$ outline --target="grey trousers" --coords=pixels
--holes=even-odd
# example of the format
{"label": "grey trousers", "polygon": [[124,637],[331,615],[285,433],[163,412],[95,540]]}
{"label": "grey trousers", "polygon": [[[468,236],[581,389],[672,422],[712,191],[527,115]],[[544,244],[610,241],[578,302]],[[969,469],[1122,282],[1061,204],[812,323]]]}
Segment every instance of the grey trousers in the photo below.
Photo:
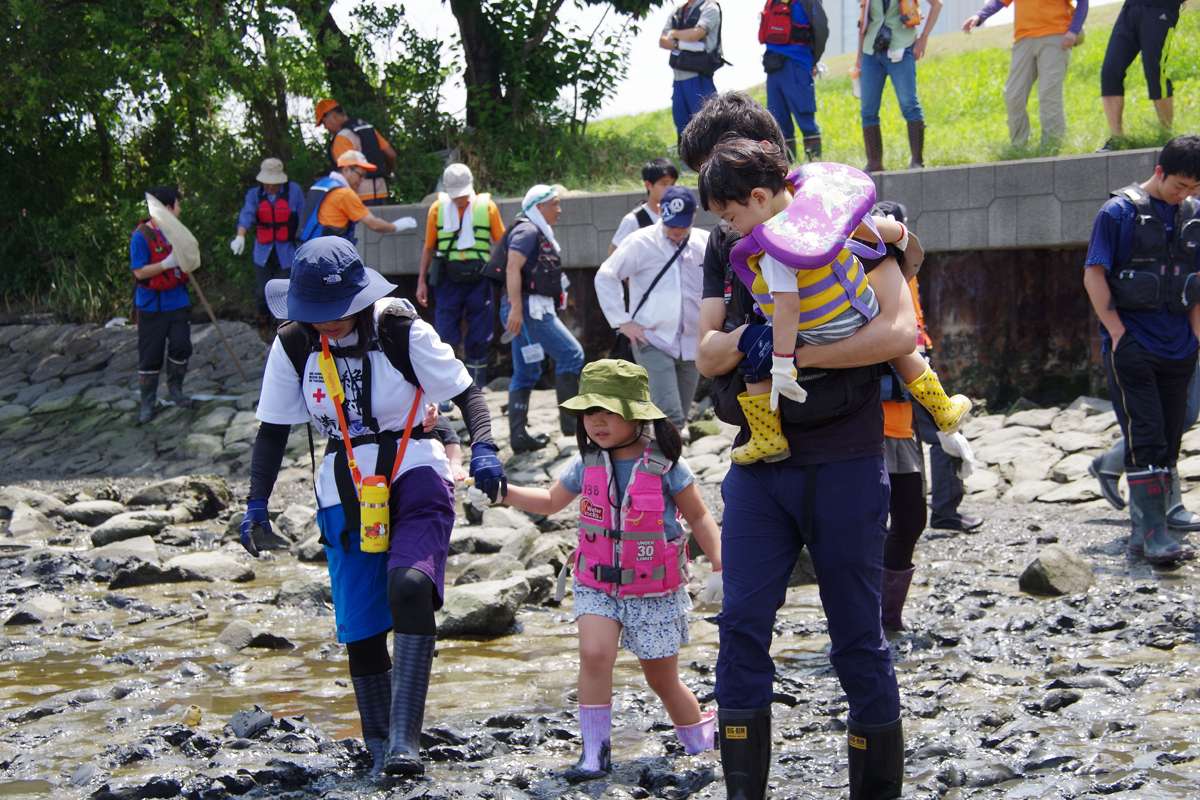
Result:
{"label": "grey trousers", "polygon": [[1063,88],[1069,65],[1070,51],[1062,50],[1062,33],[1047,36],[1023,38],[1014,42],[1005,93],[1008,126],[1011,143],[1016,146],[1024,145],[1030,137],[1030,122],[1026,106],[1035,81],[1038,85],[1038,96],[1042,141],[1044,145],[1066,136],[1066,121]]}
{"label": "grey trousers", "polygon": [[636,363],[646,369],[649,377],[649,388],[651,400],[678,428],[683,429],[694,397],[699,375],[695,362],[678,359],[648,344],[635,344],[634,357]]}

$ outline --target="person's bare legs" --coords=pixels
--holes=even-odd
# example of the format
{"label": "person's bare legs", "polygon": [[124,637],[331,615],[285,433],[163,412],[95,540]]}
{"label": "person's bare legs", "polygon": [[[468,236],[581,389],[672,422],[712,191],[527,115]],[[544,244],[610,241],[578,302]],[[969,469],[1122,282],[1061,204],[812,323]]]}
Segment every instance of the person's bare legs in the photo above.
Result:
{"label": "person's bare legs", "polygon": [[1171,131],[1173,127],[1173,97],[1165,97],[1158,100],[1153,101],[1160,123],[1165,130]]}
{"label": "person's bare legs", "polygon": [[578,703],[585,705],[603,705],[612,702],[612,675],[617,653],[622,625],[615,620],[598,615],[586,614],[578,618],[580,664],[578,686]]}
{"label": "person's bare legs", "polygon": [[678,672],[678,655],[655,659],[639,659],[647,684],[661,700],[674,725],[679,726],[693,725],[701,721],[701,713],[699,704],[694,694],[682,681]]}
{"label": "person's bare legs", "polygon": [[1123,119],[1124,99],[1124,95],[1109,96],[1102,96],[1102,101],[1106,119],[1110,128],[1110,132],[1113,137],[1118,137],[1123,136]]}

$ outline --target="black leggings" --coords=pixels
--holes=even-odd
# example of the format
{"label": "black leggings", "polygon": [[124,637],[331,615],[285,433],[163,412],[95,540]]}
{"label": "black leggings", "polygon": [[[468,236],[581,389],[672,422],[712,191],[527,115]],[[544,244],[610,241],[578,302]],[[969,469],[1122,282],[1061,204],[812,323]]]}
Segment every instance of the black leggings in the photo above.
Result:
{"label": "black leggings", "polygon": [[912,557],[916,544],[926,525],[927,511],[923,490],[923,480],[920,472],[903,474],[888,474],[891,484],[890,523],[884,546],[884,568],[901,572],[913,566]]}
{"label": "black leggings", "polygon": [[[388,599],[393,619],[393,631],[398,634],[419,635],[436,635],[436,625],[434,615],[434,601],[436,596],[432,582],[423,572],[412,568],[399,568],[388,571]],[[385,673],[391,670],[392,662],[387,647],[387,630],[362,640],[347,643],[350,677],[361,677]]]}

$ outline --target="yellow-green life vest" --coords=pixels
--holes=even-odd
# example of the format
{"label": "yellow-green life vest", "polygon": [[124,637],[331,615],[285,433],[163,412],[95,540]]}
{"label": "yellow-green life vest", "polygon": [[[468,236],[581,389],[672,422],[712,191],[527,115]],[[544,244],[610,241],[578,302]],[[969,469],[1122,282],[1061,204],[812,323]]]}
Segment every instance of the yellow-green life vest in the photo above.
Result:
{"label": "yellow-green life vest", "polygon": [[437,253],[444,256],[449,260],[466,261],[480,259],[485,261],[489,259],[491,232],[489,212],[491,201],[489,193],[478,194],[474,203],[472,224],[474,228],[475,242],[474,246],[467,250],[458,250],[457,243],[461,230],[450,232],[444,230],[446,209],[453,203],[445,192],[438,195],[437,234]]}

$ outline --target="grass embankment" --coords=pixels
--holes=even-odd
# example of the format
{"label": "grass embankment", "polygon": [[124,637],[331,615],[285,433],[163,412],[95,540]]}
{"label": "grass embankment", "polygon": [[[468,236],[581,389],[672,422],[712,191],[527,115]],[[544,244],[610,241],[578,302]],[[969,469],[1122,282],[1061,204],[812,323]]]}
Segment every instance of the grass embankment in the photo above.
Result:
{"label": "grass embankment", "polygon": [[[1100,96],[1100,71],[1111,28],[1121,5],[1117,3],[1092,8],[1085,26],[1085,42],[1074,50],[1064,90],[1068,125],[1068,136],[1051,152],[1041,151],[1036,85],[1028,103],[1033,132],[1030,146],[1015,148],[1009,144],[1004,97],[1012,39],[1012,25],[988,27],[968,35],[957,30],[931,39],[927,56],[918,65],[918,87],[926,122],[925,164],[929,167],[1019,159],[1050,155],[1090,154],[1108,137]],[[865,163],[859,102],[852,94],[848,71],[854,60],[853,52],[826,58],[830,77],[817,82],[817,120],[823,135],[823,159],[861,166]],[[1185,7],[1174,37],[1168,72],[1175,86],[1175,133],[1200,132],[1200,13]],[[603,120],[591,124],[588,138],[608,139],[614,148],[625,142],[657,142],[661,152],[673,152],[676,136],[669,108],[658,111]],[[1160,146],[1171,137],[1158,126],[1153,106],[1148,99],[1139,55],[1126,76],[1125,148]],[[909,163],[906,128],[889,84],[885,89],[881,114],[887,170],[902,169]],[[640,188],[636,173],[624,187],[612,186],[609,178],[600,185],[567,185],[597,191],[615,188]],[[765,83],[746,90],[765,103]],[[643,146],[630,153],[631,162],[642,157]],[[722,83],[717,73],[718,90],[734,88]],[[695,177],[688,175],[683,182],[694,183]]]}

